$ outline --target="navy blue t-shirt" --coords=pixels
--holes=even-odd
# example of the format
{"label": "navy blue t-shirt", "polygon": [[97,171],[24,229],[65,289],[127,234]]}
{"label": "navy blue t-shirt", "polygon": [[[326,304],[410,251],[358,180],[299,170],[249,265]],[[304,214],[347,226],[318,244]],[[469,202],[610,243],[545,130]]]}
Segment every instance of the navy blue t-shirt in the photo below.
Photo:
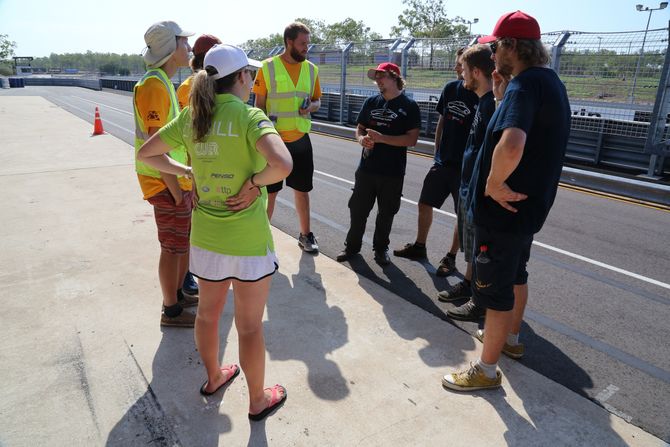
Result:
{"label": "navy blue t-shirt", "polygon": [[[363,126],[377,131],[385,135],[398,136],[406,134],[409,130],[421,128],[421,117],[419,107],[415,101],[402,94],[388,101],[380,94],[366,99],[358,116],[357,123]],[[405,172],[407,155],[407,147],[393,146],[381,143],[375,143],[374,148],[365,156],[365,150],[362,151],[359,169],[370,173],[387,176],[404,176]]]}
{"label": "navy blue t-shirt", "polygon": [[[571,112],[565,87],[553,70],[541,67],[532,67],[525,70],[510,81],[501,104],[489,122],[473,175],[473,184],[477,184],[474,193],[474,223],[478,225],[505,232],[529,234],[537,233],[542,227],[556,196],[570,129]],[[517,128],[526,132],[526,142],[520,163],[505,182],[514,191],[528,195],[528,199],[510,204],[519,211],[514,213],[505,209],[489,197],[484,197],[486,181],[490,172],[493,152],[501,137],[503,130],[509,128]]]}
{"label": "navy blue t-shirt", "polygon": [[463,157],[461,176],[460,197],[464,198],[467,196],[476,158],[483,142],[488,124],[495,110],[495,99],[492,91],[489,91],[479,99],[479,100],[466,145]]}
{"label": "navy blue t-shirt", "polygon": [[448,82],[443,90],[435,110],[442,115],[444,125],[439,146],[434,154],[434,162],[439,165],[461,169],[463,154],[479,98],[474,92],[464,88],[462,80]]}

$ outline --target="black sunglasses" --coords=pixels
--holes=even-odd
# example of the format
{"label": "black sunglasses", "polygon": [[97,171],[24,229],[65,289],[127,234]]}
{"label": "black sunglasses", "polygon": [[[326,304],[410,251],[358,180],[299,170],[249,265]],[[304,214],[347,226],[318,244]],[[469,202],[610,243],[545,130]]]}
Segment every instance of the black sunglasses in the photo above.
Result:
{"label": "black sunglasses", "polygon": [[494,41],[489,43],[489,44],[492,54],[495,54],[498,48],[498,40]]}

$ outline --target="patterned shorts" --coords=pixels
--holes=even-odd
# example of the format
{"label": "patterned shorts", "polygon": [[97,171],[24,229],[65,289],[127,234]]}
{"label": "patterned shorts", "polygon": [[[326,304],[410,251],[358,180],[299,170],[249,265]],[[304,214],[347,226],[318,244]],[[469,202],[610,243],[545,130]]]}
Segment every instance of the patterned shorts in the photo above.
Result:
{"label": "patterned shorts", "polygon": [[155,219],[158,231],[158,238],[163,252],[180,255],[188,253],[189,249],[190,227],[191,223],[192,203],[192,191],[183,191],[183,201],[178,205],[176,205],[174,199],[167,188],[159,193],[149,198],[148,202],[153,206]]}

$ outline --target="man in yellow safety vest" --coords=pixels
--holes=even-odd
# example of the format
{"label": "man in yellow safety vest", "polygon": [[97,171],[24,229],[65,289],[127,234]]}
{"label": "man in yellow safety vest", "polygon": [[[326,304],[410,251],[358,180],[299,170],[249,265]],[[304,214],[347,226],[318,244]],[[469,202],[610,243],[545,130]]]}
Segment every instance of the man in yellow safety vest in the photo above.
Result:
{"label": "man in yellow safety vest", "polygon": [[[316,112],[320,106],[321,91],[318,75],[318,68],[307,59],[310,42],[310,29],[302,23],[293,22],[284,29],[284,51],[279,55],[265,60],[256,77],[253,89],[255,96],[255,106],[265,111],[272,121],[293,157],[293,170],[286,180],[286,185],[294,189],[295,207],[299,218],[300,230],[298,245],[306,252],[314,253],[318,252],[318,243],[310,227],[310,210],[309,193],[313,188],[312,180],[314,171],[312,146],[309,136],[311,125],[310,114]],[[272,217],[277,193],[284,187],[282,182],[267,186],[268,196],[268,217]]]}

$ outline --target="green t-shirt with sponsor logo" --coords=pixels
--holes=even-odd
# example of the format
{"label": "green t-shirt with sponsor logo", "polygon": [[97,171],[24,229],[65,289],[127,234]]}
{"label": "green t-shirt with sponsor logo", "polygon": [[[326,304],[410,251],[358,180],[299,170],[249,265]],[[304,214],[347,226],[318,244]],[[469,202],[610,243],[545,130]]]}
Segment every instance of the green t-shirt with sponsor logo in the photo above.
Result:
{"label": "green t-shirt with sponsor logo", "polygon": [[267,116],[259,109],[249,106],[236,96],[231,94],[216,95],[216,105],[210,131],[202,143],[193,142],[190,107],[185,108],[178,117],[159,130],[161,140],[171,147],[185,146],[190,157],[199,200],[192,217],[191,244],[200,248],[223,254],[237,256],[264,256],[268,249],[275,252],[267,212],[267,188],[261,188],[262,195],[246,209],[236,212],[228,210],[225,201],[229,196],[237,194],[244,183],[252,174],[261,170],[266,166],[266,161],[256,149],[256,142],[266,134],[277,133]]}

